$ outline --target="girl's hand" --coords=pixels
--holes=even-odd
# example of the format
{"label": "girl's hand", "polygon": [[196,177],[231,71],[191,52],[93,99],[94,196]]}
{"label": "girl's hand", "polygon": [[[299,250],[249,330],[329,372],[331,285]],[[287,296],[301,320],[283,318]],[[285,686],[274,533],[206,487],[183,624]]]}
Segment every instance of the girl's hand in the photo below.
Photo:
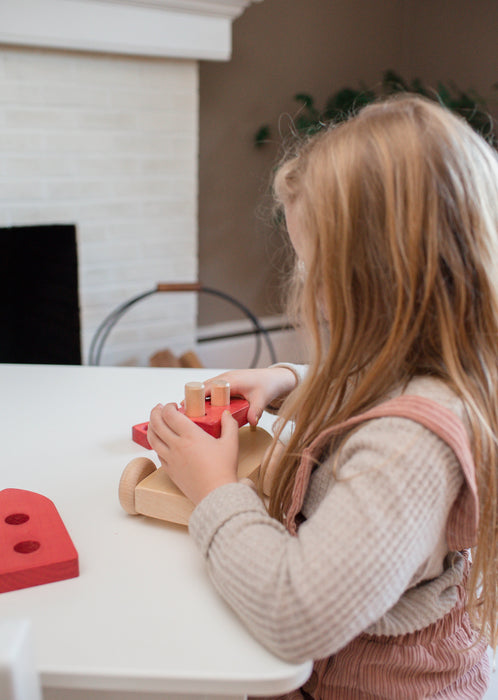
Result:
{"label": "girl's hand", "polygon": [[196,505],[213,490],[222,485],[237,482],[238,446],[238,425],[227,410],[223,413],[221,425],[221,436],[217,439],[212,437],[187,417],[178,411],[176,404],[157,405],[151,412],[147,437],[151,446],[157,453],[161,463],[170,477],[184,494]]}
{"label": "girl's hand", "polygon": [[204,382],[207,396],[211,394],[211,386],[214,381],[222,379],[229,382],[231,395],[240,395],[249,401],[248,422],[253,426],[257,425],[264,409],[275,400],[288,394],[295,388],[297,380],[293,371],[286,367],[272,367],[268,368],[239,370],[228,371]]}

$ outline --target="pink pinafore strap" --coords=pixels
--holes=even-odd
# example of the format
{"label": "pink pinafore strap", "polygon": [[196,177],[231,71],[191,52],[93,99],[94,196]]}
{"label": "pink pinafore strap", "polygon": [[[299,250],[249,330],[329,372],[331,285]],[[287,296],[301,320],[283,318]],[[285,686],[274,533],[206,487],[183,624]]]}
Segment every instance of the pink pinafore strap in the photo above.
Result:
{"label": "pink pinafore strap", "polygon": [[449,550],[457,551],[473,546],[476,542],[479,513],[475,469],[468,434],[460,419],[451,411],[433,400],[424,397],[412,395],[403,395],[387,401],[363,413],[353,417],[322,432],[304,452],[296,474],[291,501],[287,514],[287,528],[292,535],[297,533],[296,517],[301,510],[313,467],[316,463],[316,457],[325,446],[332,436],[366,421],[383,417],[403,417],[420,423],[441,438],[453,450],[461,465],[464,476],[464,481],[459,494],[450,512],[447,523],[447,538]]}

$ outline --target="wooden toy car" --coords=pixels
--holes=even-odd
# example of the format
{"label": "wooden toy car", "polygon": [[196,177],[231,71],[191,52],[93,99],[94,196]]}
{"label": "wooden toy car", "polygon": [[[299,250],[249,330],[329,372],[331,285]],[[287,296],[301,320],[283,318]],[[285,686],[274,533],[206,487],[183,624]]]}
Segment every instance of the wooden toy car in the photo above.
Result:
{"label": "wooden toy car", "polygon": [[[211,435],[219,438],[221,417],[224,410],[230,410],[232,414],[242,426],[239,430],[239,446],[238,479],[255,478],[267,449],[273,440],[270,434],[262,428],[253,428],[243,424],[247,422],[248,402],[242,399],[230,399],[229,386],[225,381],[222,394],[213,388],[210,399],[205,400],[203,384],[193,382],[186,385],[185,392],[185,405],[181,410]],[[162,467],[157,468],[153,461],[146,457],[139,457],[130,461],[123,471],[119,486],[119,498],[121,505],[126,512],[133,515],[140,514],[187,526],[194,505],[173,482]],[[140,424],[133,429],[141,428],[140,439],[134,434],[134,440],[149,450],[151,446],[141,440],[146,433],[146,424]]]}

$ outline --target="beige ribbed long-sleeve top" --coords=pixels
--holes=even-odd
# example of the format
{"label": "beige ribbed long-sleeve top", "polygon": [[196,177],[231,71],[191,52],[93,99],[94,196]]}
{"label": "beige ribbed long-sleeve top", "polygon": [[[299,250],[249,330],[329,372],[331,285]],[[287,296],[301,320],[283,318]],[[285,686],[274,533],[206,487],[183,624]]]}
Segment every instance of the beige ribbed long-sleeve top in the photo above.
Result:
{"label": "beige ribbed long-sleeve top", "polygon": [[[209,574],[218,590],[260,642],[286,661],[297,662],[331,656],[362,632],[398,635],[420,629],[446,614],[456,602],[456,585],[462,577],[462,561],[448,555],[445,531],[448,514],[463,482],[463,474],[453,451],[436,435],[418,423],[406,418],[386,417],[364,423],[347,441],[338,461],[338,481],[332,476],[332,454],[313,473],[302,509],[306,519],[295,537],[269,515],[255,492],[247,484],[229,484],[214,490],[195,508],[188,529],[206,558]],[[429,378],[416,378],[403,393],[434,399],[465,421],[463,404],[442,382]]]}

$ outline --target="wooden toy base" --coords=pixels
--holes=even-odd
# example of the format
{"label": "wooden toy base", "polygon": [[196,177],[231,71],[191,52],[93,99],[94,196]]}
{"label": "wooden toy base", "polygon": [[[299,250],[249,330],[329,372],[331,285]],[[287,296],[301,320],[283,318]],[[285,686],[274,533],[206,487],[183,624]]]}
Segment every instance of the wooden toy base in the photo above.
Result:
{"label": "wooden toy base", "polygon": [[[194,509],[194,505],[175,485],[162,467],[158,468],[151,460],[145,457],[140,457],[131,461],[126,467],[122,474],[119,486],[119,500],[124,510],[130,514],[140,514],[183,525],[187,525],[191,514]],[[245,426],[239,430],[239,451],[238,474],[239,479],[250,478],[256,475],[265,453],[272,441],[270,434],[260,427],[255,429]]]}

